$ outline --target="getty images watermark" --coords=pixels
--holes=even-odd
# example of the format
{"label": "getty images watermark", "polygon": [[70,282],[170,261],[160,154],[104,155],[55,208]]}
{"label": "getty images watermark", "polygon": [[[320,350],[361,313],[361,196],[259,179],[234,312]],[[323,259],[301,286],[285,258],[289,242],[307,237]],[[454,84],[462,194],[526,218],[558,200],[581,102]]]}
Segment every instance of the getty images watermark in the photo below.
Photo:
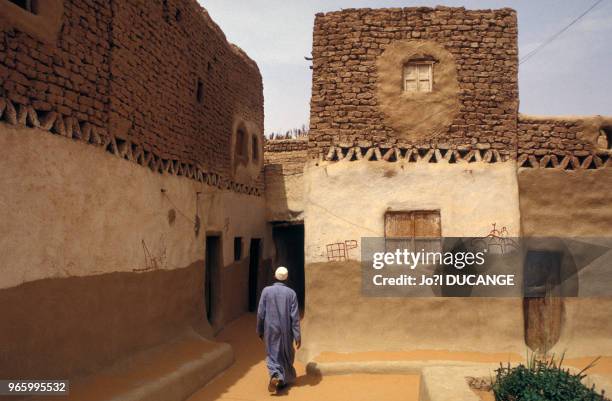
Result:
{"label": "getty images watermark", "polygon": [[431,238],[402,238],[394,239],[375,237],[361,238],[362,289],[363,295],[377,297],[398,297],[403,296],[424,297],[435,296],[458,297],[534,297],[557,296],[612,296],[612,274],[606,253],[612,250],[611,238],[483,238],[461,237]]}

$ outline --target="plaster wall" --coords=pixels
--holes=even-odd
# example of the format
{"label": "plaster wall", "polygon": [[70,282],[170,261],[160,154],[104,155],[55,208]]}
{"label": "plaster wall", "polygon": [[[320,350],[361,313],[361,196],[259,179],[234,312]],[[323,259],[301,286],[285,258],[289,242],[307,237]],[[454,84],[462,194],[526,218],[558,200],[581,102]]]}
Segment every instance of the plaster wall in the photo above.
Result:
{"label": "plaster wall", "polygon": [[299,221],[303,219],[302,213],[304,208],[303,202],[304,194],[303,167],[307,159],[307,149],[301,150],[278,152],[268,152],[266,155],[266,162],[264,171],[266,192],[265,191],[266,205],[266,216],[268,221]]}
{"label": "plaster wall", "polygon": [[[307,166],[304,173],[305,189],[304,211],[306,264],[327,261],[325,244],[355,240],[359,241],[361,237],[384,237],[384,213],[388,210],[440,210],[442,236],[485,236],[490,232],[493,222],[500,228],[505,226],[510,236],[518,236],[520,228],[518,189],[516,178],[516,164],[512,162],[487,164],[482,162],[450,164],[445,163],[356,161],[333,163],[312,163]],[[351,251],[351,257],[359,258],[360,248]]]}
{"label": "plaster wall", "polygon": [[309,359],[324,351],[345,352],[383,350],[437,349],[522,352],[524,348],[522,322],[522,301],[518,299],[452,298],[364,298],[361,293],[360,249],[351,250],[347,262],[327,262],[325,245],[368,236],[384,236],[384,213],[388,210],[440,210],[442,236],[484,236],[490,231],[492,222],[507,227],[510,235],[519,235],[519,205],[515,166],[513,162],[489,164],[479,162],[453,164],[354,161],[348,162],[309,164],[305,171],[305,189],[306,307],[304,321],[304,348],[300,357]]}
{"label": "plaster wall", "polygon": [[[1,209],[0,242],[3,264],[0,288],[8,288],[25,282],[52,277],[84,276],[121,271],[143,271],[184,267],[204,258],[205,231],[217,231],[229,239],[240,235],[247,244],[251,237],[263,238],[265,234],[264,212],[265,202],[262,198],[220,190],[183,177],[163,176],[130,162],[119,159],[101,150],[35,129],[11,127],[3,124],[0,128],[0,182],[4,189],[0,196]],[[233,261],[233,241],[224,241],[224,265]],[[194,229],[196,213],[200,216],[201,226],[197,237]]]}
{"label": "plaster wall", "polygon": [[522,300],[517,298],[367,298],[361,295],[361,267],[358,261],[310,263],[306,265],[306,307],[303,322],[303,346],[299,357],[303,360],[311,360],[324,351],[341,352],[431,350],[471,351],[484,352],[515,352],[522,355],[526,349],[523,338],[522,313]]}
{"label": "plaster wall", "polygon": [[612,317],[612,298],[585,296],[594,292],[608,293],[608,288],[597,288],[597,286],[607,286],[610,282],[610,237],[612,233],[612,193],[606,189],[612,187],[612,169],[608,168],[567,171],[559,169],[541,169],[526,168],[519,169],[518,178],[522,227],[523,235],[535,237],[557,236],[563,238],[578,237],[578,241],[607,246],[608,252],[604,251],[580,271],[576,279],[580,298],[564,298],[563,316],[560,339],[551,352],[561,352],[568,349],[569,354],[586,355],[602,355],[612,353],[612,341],[609,334]]}
{"label": "plaster wall", "polygon": [[558,169],[538,169],[527,168],[519,170],[518,177],[522,226],[524,236],[558,236],[562,237],[583,236],[603,237],[612,235],[612,193],[609,189],[612,185],[612,169],[608,168],[570,171],[566,171]]}
{"label": "plaster wall", "polygon": [[[0,307],[10,320],[0,334],[0,377],[72,377],[97,370],[133,352],[161,343],[192,327],[207,337],[247,309],[249,243],[251,238],[261,238],[263,243],[260,268],[264,271],[270,252],[265,221],[265,203],[263,198],[221,190],[187,178],[159,174],[94,147],[37,129],[0,124],[0,270]],[[222,236],[223,260],[219,283],[222,313],[212,329],[207,321],[204,292],[206,232]],[[233,236],[241,236],[245,245],[241,261],[233,263]],[[195,229],[196,214],[200,219],[199,233]]]}

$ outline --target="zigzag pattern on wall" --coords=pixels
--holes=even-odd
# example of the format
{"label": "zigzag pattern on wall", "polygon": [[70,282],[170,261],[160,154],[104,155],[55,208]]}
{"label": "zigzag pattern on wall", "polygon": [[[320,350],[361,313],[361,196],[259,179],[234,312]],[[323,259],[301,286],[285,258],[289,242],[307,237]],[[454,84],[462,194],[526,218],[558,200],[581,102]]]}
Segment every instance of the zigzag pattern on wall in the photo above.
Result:
{"label": "zigzag pattern on wall", "polygon": [[142,146],[131,141],[118,138],[104,130],[87,122],[79,122],[75,117],[66,117],[56,112],[47,112],[37,111],[30,105],[17,104],[17,108],[9,99],[0,97],[0,120],[12,125],[18,125],[37,128],[59,135],[81,141],[99,147],[120,158],[137,163],[161,174],[169,174],[189,178],[221,189],[258,196],[262,196],[260,188],[231,181],[214,172],[207,172],[199,166],[170,159],[165,159],[150,151],[145,150]]}
{"label": "zigzag pattern on wall", "polygon": [[566,155],[562,156],[552,155],[533,155],[521,154],[517,161],[519,168],[548,168],[564,170],[584,170],[591,169],[612,168],[612,159],[609,153],[601,153],[584,156]]}
{"label": "zigzag pattern on wall", "polygon": [[[444,163],[471,163],[476,162],[493,163],[504,162],[510,160],[509,156],[500,154],[497,150],[489,149],[461,149],[457,150],[451,149],[406,148],[373,146],[369,147],[347,146],[334,145],[330,147],[323,159],[327,161],[359,161],[357,160],[396,162],[400,161],[411,162]],[[565,170],[599,169],[608,167],[612,167],[612,157],[608,151],[581,156],[569,154],[561,156],[553,155],[533,155],[521,154],[518,158],[517,163],[520,168],[551,168]]]}
{"label": "zigzag pattern on wall", "polygon": [[464,150],[442,149],[410,148],[401,148],[395,147],[385,148],[377,146],[368,148],[350,146],[346,147],[342,146],[331,146],[324,159],[328,161],[356,161],[360,160],[396,162],[400,161],[413,162],[441,163],[478,162],[492,163],[508,161],[508,156],[501,155],[497,150],[488,149],[484,150],[478,149]]}

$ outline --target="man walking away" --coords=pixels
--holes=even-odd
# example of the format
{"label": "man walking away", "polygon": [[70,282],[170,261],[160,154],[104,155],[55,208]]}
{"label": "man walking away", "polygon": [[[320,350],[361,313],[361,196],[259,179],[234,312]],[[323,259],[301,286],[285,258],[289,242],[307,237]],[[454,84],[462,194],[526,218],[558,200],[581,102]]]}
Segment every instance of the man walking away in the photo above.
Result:
{"label": "man walking away", "polygon": [[276,269],[275,273],[276,283],[263,289],[259,304],[257,316],[257,333],[265,344],[267,355],[267,366],[270,376],[268,390],[272,393],[295,381],[296,377],[296,372],[293,365],[295,355],[293,345],[293,340],[298,350],[301,345],[301,340],[298,303],[296,293],[284,283],[288,276],[288,270],[281,266]]}

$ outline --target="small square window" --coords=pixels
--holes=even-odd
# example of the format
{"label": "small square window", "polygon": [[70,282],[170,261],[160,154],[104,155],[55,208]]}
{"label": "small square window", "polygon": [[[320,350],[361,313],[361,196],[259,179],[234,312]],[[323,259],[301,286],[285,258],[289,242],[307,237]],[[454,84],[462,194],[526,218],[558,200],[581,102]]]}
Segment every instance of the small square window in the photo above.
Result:
{"label": "small square window", "polygon": [[418,92],[431,92],[432,90],[433,75],[432,68],[433,64],[430,62],[409,62],[404,66],[403,75],[403,88],[404,92],[409,92],[413,93]]}
{"label": "small square window", "polygon": [[242,237],[235,237],[234,240],[234,261],[238,261],[241,260],[242,256]]}

